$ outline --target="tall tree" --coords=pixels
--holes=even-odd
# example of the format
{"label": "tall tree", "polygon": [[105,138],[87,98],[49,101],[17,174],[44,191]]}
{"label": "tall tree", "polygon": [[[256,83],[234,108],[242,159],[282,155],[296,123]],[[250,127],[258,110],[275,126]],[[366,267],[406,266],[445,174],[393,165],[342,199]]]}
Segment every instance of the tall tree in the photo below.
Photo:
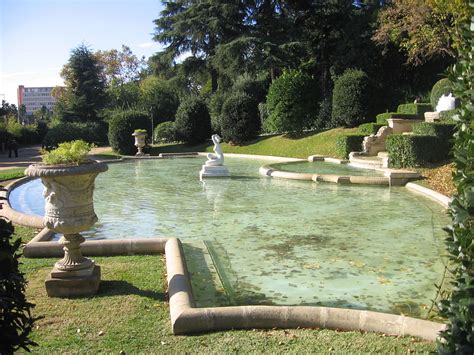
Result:
{"label": "tall tree", "polygon": [[461,40],[457,32],[458,25],[468,18],[468,5],[466,0],[454,0],[450,1],[440,0],[391,0],[378,15],[378,28],[373,38],[376,43],[382,46],[386,46],[391,43],[396,45],[399,49],[407,54],[407,62],[413,65],[420,65],[425,63],[433,57],[446,56],[454,58],[459,47]]}
{"label": "tall tree", "polygon": [[90,49],[86,45],[82,44],[72,51],[68,63],[62,68],[61,75],[66,84],[66,93],[59,98],[56,112],[60,121],[101,121],[100,112],[106,105],[105,81],[103,71],[99,61]]}
{"label": "tall tree", "polygon": [[197,58],[202,59],[210,73],[212,92],[216,91],[218,84],[218,73],[211,61],[219,44],[227,43],[238,35],[241,31],[242,19],[244,15],[239,2],[228,0],[205,0],[199,1],[183,0],[163,1],[164,9],[161,13],[161,17],[153,21],[156,25],[154,39],[168,46],[160,59],[176,60],[181,55],[188,53]]}
{"label": "tall tree", "polygon": [[112,84],[117,85],[121,85],[132,81],[136,81],[140,79],[146,67],[146,62],[145,57],[138,58],[127,45],[122,45],[121,50],[114,49],[102,51],[100,50],[95,53],[97,59],[103,68],[103,75],[105,76],[106,84],[108,85]]}

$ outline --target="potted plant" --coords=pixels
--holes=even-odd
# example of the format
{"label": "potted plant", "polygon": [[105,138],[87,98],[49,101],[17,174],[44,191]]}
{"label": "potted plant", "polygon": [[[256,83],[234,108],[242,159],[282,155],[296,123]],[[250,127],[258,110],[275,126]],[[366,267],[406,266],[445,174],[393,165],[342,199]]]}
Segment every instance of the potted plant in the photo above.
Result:
{"label": "potted plant", "polygon": [[59,144],[57,149],[42,152],[42,163],[30,165],[25,171],[26,176],[40,177],[44,186],[45,212],[43,223],[47,228],[63,235],[59,242],[64,245],[64,258],[57,262],[45,284],[49,296],[58,297],[64,297],[88,295],[96,293],[100,282],[100,267],[92,260],[81,256],[80,244],[85,240],[80,233],[90,228],[98,220],[93,207],[93,195],[95,179],[99,173],[106,171],[109,167],[104,163],[100,163],[87,159],[87,154],[93,146],[81,140]]}
{"label": "potted plant", "polygon": [[147,132],[145,129],[136,129],[132,135],[133,136],[135,137],[135,146],[137,147],[138,151],[136,154],[138,156],[146,155],[143,152],[143,148],[146,144],[146,140]]}

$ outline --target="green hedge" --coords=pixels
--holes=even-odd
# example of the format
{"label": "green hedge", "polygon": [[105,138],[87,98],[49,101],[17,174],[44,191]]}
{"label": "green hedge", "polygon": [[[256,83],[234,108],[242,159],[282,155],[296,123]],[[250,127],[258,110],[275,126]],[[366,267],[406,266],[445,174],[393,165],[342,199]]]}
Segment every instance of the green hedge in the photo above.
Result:
{"label": "green hedge", "polygon": [[418,116],[419,118],[423,118],[425,112],[429,112],[433,110],[432,109],[431,104],[427,103],[406,103],[408,104],[403,104],[399,105],[397,109],[397,113],[410,114]]}
{"label": "green hedge", "polygon": [[390,159],[389,161],[390,167],[401,168],[423,166],[429,163],[433,163],[443,161],[447,159],[449,155],[449,151],[446,151],[446,147],[438,136],[430,135],[399,135],[397,134],[388,136],[386,140],[386,146]]}
{"label": "green hedge", "polygon": [[381,123],[377,123],[371,122],[373,123],[366,123],[359,126],[358,129],[361,134],[367,135],[376,134],[381,127],[386,126],[386,124]]}
{"label": "green hedge", "polygon": [[336,141],[336,150],[338,157],[347,159],[350,152],[357,151],[362,151],[362,143],[365,136],[364,134],[348,134],[346,135],[341,135],[337,136]]}
{"label": "green hedge", "polygon": [[455,128],[455,125],[451,123],[435,123],[421,122],[413,126],[413,133],[417,135],[424,135],[435,136],[439,138],[439,144],[442,146],[439,148],[442,152],[446,152],[444,156],[448,156],[453,146],[453,136]]}
{"label": "green hedge", "polygon": [[136,129],[145,129],[150,130],[151,123],[147,112],[132,108],[124,110],[119,109],[115,110],[109,123],[109,129],[108,136],[110,145],[114,150],[120,154],[128,155],[135,154],[137,150],[134,144],[134,138],[132,135]]}
{"label": "green hedge", "polygon": [[204,142],[211,137],[212,132],[210,116],[207,106],[203,98],[196,96],[191,96],[182,100],[176,114],[175,127],[176,138],[188,144],[196,144]]}
{"label": "green hedge", "polygon": [[160,143],[170,143],[176,141],[176,136],[175,131],[174,122],[170,121],[166,121],[159,124],[155,127],[154,134],[154,138],[155,142]]}
{"label": "green hedge", "polygon": [[393,112],[384,112],[386,113],[381,113],[377,115],[376,116],[376,123],[381,124],[387,125],[388,124],[387,120],[392,117],[391,115],[395,113]]}
{"label": "green hedge", "polygon": [[103,122],[86,122],[82,123],[76,122],[61,122],[50,128],[43,139],[42,144],[48,149],[57,147],[61,143],[81,139],[89,143],[102,144],[107,143],[107,124]]}
{"label": "green hedge", "polygon": [[284,71],[282,75],[273,81],[269,89],[266,102],[266,107],[268,111],[268,115],[263,123],[263,130],[269,133],[278,132],[291,132],[297,134],[302,133],[304,129],[310,128],[313,123],[318,101],[315,82],[309,75],[297,70]]}
{"label": "green hedge", "polygon": [[343,126],[346,127],[355,127],[362,123],[369,121],[375,112],[371,112],[371,92],[372,88],[367,74],[360,70],[352,69],[347,69],[344,73],[335,79],[333,92],[332,103],[331,123],[333,127]]}

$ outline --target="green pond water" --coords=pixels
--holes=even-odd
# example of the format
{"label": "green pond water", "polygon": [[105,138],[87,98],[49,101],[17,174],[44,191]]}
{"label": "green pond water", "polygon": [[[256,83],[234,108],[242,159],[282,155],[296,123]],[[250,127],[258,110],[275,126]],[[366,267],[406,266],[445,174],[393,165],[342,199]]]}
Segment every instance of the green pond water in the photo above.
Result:
{"label": "green pond water", "polygon": [[348,164],[339,164],[319,161],[313,162],[301,161],[303,162],[297,162],[281,163],[271,164],[271,167],[280,170],[291,172],[301,173],[318,174],[332,174],[344,176],[382,176],[384,172],[380,172],[372,169],[365,169],[361,168],[353,167]]}
{"label": "green pond water", "polygon": [[[198,175],[204,158],[188,159],[141,160],[109,165],[109,171],[99,175],[96,181],[95,208],[100,221],[84,236],[95,239],[178,237],[183,241],[197,306],[210,306],[240,304],[319,305],[373,310],[424,317],[437,293],[434,284],[440,284],[444,268],[442,256],[444,250],[442,228],[449,222],[441,206],[402,187],[351,186],[267,178],[258,174],[259,167],[270,162],[228,158],[225,162],[232,174],[231,178],[199,180]],[[18,210],[32,210],[42,204],[41,184],[37,180],[22,186],[30,203],[25,208],[25,197],[20,190],[12,194],[12,204]]]}

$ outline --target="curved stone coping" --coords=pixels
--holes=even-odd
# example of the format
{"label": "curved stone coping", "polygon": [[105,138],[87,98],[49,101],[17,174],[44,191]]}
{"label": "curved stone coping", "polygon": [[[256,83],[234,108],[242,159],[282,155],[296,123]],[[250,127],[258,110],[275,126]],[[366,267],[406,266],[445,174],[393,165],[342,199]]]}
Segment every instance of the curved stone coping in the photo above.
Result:
{"label": "curved stone coping", "polygon": [[184,334],[235,329],[274,328],[296,328],[301,327],[312,328],[316,327],[343,330],[358,330],[384,333],[399,336],[409,335],[432,341],[436,340],[438,334],[445,326],[439,323],[402,316],[368,311],[323,307],[301,306],[247,306],[200,308],[193,308],[194,303],[192,294],[192,290],[180,241],[174,238],[170,238],[165,246],[167,271],[168,288],[172,329],[174,334]]}
{"label": "curved stone coping", "polygon": [[452,200],[453,199],[449,197],[430,189],[414,183],[407,183],[405,186],[411,191],[418,193],[430,198],[439,203],[446,208],[448,208]]}
{"label": "curved stone coping", "polygon": [[326,182],[344,184],[354,184],[377,185],[390,186],[390,178],[385,176],[346,176],[326,174],[317,174],[303,173],[289,172],[273,168],[272,165],[267,165],[260,167],[259,172],[262,175],[278,178],[313,181],[318,182]]}
{"label": "curved stone coping", "polygon": [[42,217],[21,213],[17,211],[12,208],[9,202],[9,197],[10,193],[14,188],[19,186],[35,178],[33,177],[25,177],[14,181],[7,185],[4,190],[0,191],[0,205],[1,209],[0,214],[16,224],[28,227],[37,228],[43,228],[43,224]]}
{"label": "curved stone coping", "polygon": [[[296,328],[300,327],[311,328],[315,327],[341,330],[356,330],[378,332],[398,336],[409,335],[432,341],[436,340],[437,334],[446,327],[442,324],[414,318],[396,315],[367,311],[337,308],[304,306],[246,306],[195,308],[194,298],[181,242],[176,238],[152,238],[148,239],[106,240],[87,241],[81,244],[83,255],[92,256],[143,255],[165,254],[166,258],[168,289],[172,330],[174,334],[190,334],[194,333],[235,329],[276,328]],[[63,257],[63,246],[56,241],[39,241],[49,239],[53,233],[45,228],[29,243],[24,248],[24,257]]]}

